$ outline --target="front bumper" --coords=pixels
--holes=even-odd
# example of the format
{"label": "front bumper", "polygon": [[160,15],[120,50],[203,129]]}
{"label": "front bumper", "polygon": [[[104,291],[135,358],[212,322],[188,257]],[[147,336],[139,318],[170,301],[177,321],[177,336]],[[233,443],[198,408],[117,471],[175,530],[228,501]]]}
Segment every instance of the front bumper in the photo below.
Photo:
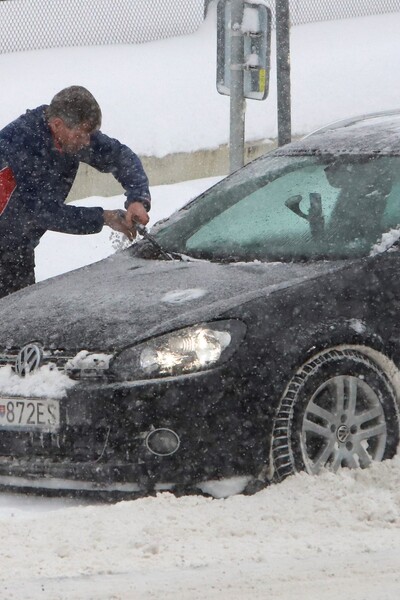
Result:
{"label": "front bumper", "polygon": [[[69,391],[60,404],[62,426],[57,434],[0,432],[0,485],[35,489],[125,492],[142,494],[157,490],[192,486],[205,481],[253,474],[261,460],[265,463],[268,455],[265,431],[249,412],[250,403],[246,397],[246,381],[240,389],[236,378],[225,371],[217,370],[176,377],[119,384],[93,384],[81,382]],[[155,430],[171,431],[180,442],[166,455],[157,454],[148,440]]]}

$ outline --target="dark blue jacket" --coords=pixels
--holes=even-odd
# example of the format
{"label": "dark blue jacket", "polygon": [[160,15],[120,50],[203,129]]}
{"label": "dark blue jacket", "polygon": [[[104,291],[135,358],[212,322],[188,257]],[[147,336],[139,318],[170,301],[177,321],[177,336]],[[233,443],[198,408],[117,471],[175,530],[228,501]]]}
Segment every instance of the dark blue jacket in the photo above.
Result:
{"label": "dark blue jacket", "polygon": [[84,162],[103,172],[112,173],[125,190],[126,199],[125,206],[134,201],[141,201],[147,210],[150,208],[150,196],[147,178],[139,158],[128,147],[98,131],[91,135],[90,146],[76,154],[64,153],[55,147],[54,141],[46,119],[46,106],[44,105],[28,111],[0,131],[0,252],[12,251],[19,248],[35,247],[46,230],[77,234],[87,234],[99,232],[104,224],[102,207],[85,208],[64,204],[77,173],[79,162]]}

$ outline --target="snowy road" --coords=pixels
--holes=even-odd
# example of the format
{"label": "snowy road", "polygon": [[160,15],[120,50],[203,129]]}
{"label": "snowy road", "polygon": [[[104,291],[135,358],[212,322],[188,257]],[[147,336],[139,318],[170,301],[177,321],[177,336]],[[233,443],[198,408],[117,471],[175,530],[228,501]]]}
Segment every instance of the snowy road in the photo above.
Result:
{"label": "snowy road", "polygon": [[340,598],[356,600],[393,600],[399,597],[399,577],[397,573],[399,562],[393,559],[388,551],[374,555],[364,562],[363,570],[357,569],[357,582],[354,573],[354,561],[348,562],[347,554],[335,561],[334,567],[331,559],[320,559],[313,556],[288,561],[283,569],[277,569],[266,564],[244,564],[232,574],[231,565],[220,567],[204,570],[184,567],[178,572],[174,570],[155,570],[146,575],[140,571],[120,574],[87,576],[41,580],[32,584],[31,580],[21,581],[18,585],[6,586],[7,599],[16,598],[36,599],[44,597],[59,600],[83,599],[88,600],[137,600],[152,599],[175,600],[179,597],[183,600],[231,600],[302,599],[336,600]]}
{"label": "snowy road", "polygon": [[400,593],[400,456],[363,471],[344,470],[337,475],[327,473],[317,478],[303,474],[292,477],[253,496],[238,496],[217,500],[199,496],[177,498],[167,493],[152,497],[110,505],[92,504],[81,505],[76,501],[44,500],[4,496],[0,512],[2,536],[1,575],[2,599],[101,600],[164,599],[261,599],[288,600],[294,598],[309,600],[331,600],[341,598],[356,600],[398,600]]}

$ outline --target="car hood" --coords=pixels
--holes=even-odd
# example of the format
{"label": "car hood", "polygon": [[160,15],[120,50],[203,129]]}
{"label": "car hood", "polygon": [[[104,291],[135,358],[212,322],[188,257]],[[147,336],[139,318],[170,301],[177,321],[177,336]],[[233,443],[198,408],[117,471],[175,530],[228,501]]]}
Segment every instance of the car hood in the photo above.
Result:
{"label": "car hood", "polygon": [[177,261],[171,262],[134,258],[126,250],[94,264],[42,282],[0,300],[0,343],[2,347],[18,347],[33,341],[41,342],[45,347],[78,350],[113,351],[146,338],[201,321],[217,318],[236,306],[263,294],[267,294],[342,267],[343,263],[322,262],[309,264],[256,263],[217,264],[204,261],[184,262]]}

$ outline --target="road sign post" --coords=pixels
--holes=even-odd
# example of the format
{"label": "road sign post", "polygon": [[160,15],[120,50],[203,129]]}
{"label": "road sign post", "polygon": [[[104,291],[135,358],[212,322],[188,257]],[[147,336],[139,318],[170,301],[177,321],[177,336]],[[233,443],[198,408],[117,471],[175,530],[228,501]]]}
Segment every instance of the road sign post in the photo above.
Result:
{"label": "road sign post", "polygon": [[231,0],[231,25],[229,29],[230,43],[230,152],[230,173],[243,166],[244,162],[245,117],[244,80],[244,37],[242,29],[243,7],[243,0]]}
{"label": "road sign post", "polygon": [[217,16],[217,89],[220,94],[230,95],[230,173],[244,165],[245,117],[245,98],[262,100],[267,97],[269,89],[271,24],[271,11],[265,4],[242,0],[219,0]]}
{"label": "road sign post", "polygon": [[291,97],[290,74],[290,23],[289,0],[276,0],[276,38],[277,56],[276,60],[277,66],[277,105],[278,127],[278,146],[291,142]]}

